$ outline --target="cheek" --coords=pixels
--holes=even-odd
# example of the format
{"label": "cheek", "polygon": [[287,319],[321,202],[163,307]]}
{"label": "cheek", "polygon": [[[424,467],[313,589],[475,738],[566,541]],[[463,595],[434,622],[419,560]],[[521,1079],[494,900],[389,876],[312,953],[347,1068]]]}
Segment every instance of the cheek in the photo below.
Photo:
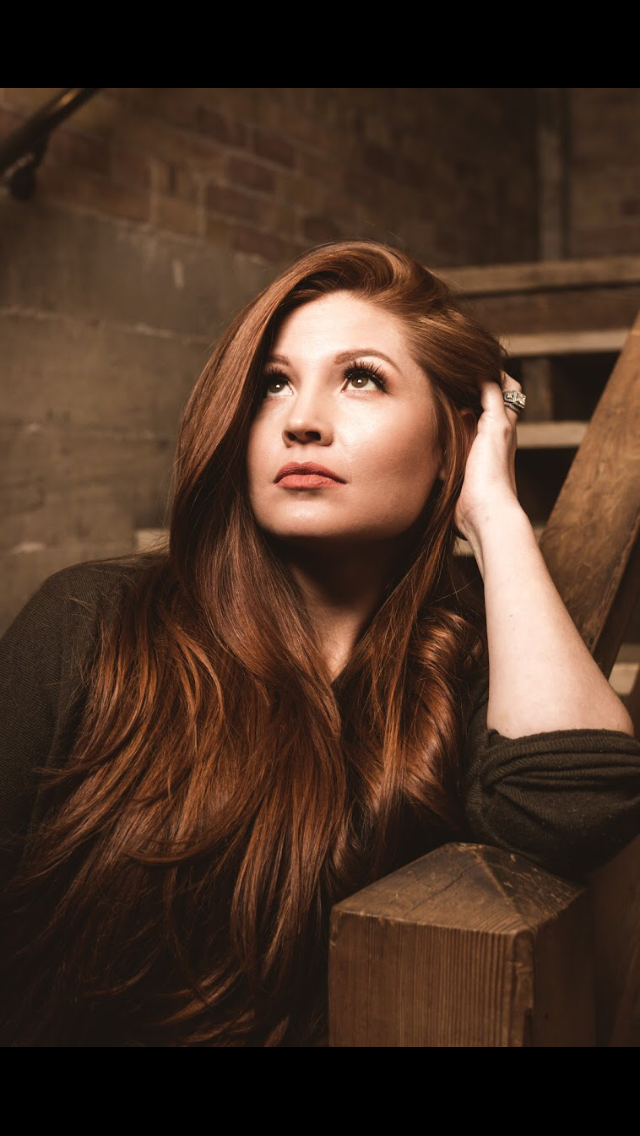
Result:
{"label": "cheek", "polygon": [[418,416],[409,414],[400,416],[367,438],[364,445],[359,446],[359,456],[356,466],[370,478],[384,481],[389,491],[392,486],[399,492],[409,492],[418,498],[431,488],[440,465],[438,443],[438,435],[433,415],[429,413]]}

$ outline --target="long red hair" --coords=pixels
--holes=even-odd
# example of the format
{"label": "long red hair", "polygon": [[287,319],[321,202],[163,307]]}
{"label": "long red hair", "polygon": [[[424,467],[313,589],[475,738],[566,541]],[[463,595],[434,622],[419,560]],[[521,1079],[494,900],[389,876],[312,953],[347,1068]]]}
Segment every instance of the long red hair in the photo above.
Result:
{"label": "long red hair", "polygon": [[[450,838],[464,838],[459,771],[464,734],[463,694],[471,669],[487,648],[483,611],[456,586],[453,560],[455,507],[470,442],[459,410],[481,411],[479,378],[499,381],[505,358],[498,339],[463,311],[452,287],[405,252],[367,239],[326,243],[302,255],[238,313],[215,347],[183,410],[168,514],[169,550],[126,559],[117,605],[101,612],[95,646],[82,677],[83,700],[72,750],[61,768],[40,770],[47,806],[3,900],[5,929],[1,963],[5,1046],[313,1046],[326,1044],[326,975],[329,914],[334,903]],[[348,290],[402,319],[411,353],[433,383],[448,475],[434,486],[412,554],[387,587],[341,675],[329,684],[301,593],[254,517],[248,500],[245,455],[264,360],[285,313],[333,290]]]}

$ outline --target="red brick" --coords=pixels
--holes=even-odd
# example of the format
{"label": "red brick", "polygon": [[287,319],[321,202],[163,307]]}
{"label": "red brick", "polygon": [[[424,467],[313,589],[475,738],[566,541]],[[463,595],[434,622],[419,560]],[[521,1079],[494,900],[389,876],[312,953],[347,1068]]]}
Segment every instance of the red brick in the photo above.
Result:
{"label": "red brick", "polygon": [[304,176],[335,188],[342,185],[343,177],[343,170],[341,165],[333,159],[303,150],[301,157],[301,171]]}
{"label": "red brick", "polygon": [[373,206],[380,206],[380,189],[377,179],[371,174],[364,173],[351,167],[344,171],[343,182],[345,190],[350,197],[355,197],[365,204]]}
{"label": "red brick", "polygon": [[108,174],[110,163],[109,150],[106,142],[100,142],[82,136],[62,127],[58,127],[50,133],[47,150],[48,154],[54,155],[57,160],[63,163],[100,174]]}
{"label": "red brick", "polygon": [[289,203],[293,203],[296,207],[313,212],[322,211],[324,198],[324,186],[318,183],[291,173],[287,171],[281,171],[278,178],[279,197]]}
{"label": "red brick", "polygon": [[231,155],[228,160],[226,167],[227,177],[232,183],[263,192],[274,192],[276,185],[274,174],[268,168],[249,159]]}
{"label": "red brick", "polygon": [[281,136],[263,130],[259,128],[254,128],[251,140],[252,147],[257,156],[289,169],[295,169],[297,152],[293,145]]}
{"label": "red brick", "polygon": [[198,132],[221,143],[226,146],[237,148],[246,148],[248,141],[248,130],[244,123],[232,118],[216,109],[205,106],[199,106],[196,111],[195,118],[195,124]]}
{"label": "red brick", "polygon": [[302,227],[303,234],[309,240],[318,243],[338,239],[344,235],[340,227],[328,217],[318,216],[309,216],[304,219]]}
{"label": "red brick", "polygon": [[177,169],[174,163],[154,156],[151,163],[153,188],[155,192],[171,195],[175,195],[177,191]]}
{"label": "red brick", "polygon": [[177,198],[158,196],[153,199],[151,217],[153,224],[159,228],[168,230],[190,236],[200,236],[203,228],[203,220],[202,211],[196,204]]}
{"label": "red brick", "polygon": [[281,236],[290,236],[294,238],[298,238],[298,229],[299,211],[295,206],[277,199],[269,203],[267,211],[268,222],[263,227],[277,233]]}
{"label": "red brick", "polygon": [[239,251],[256,254],[270,261],[285,261],[294,257],[301,251],[301,247],[290,241],[285,241],[271,234],[240,226],[234,226],[231,232],[231,247]]}
{"label": "red brick", "polygon": [[146,191],[150,188],[151,180],[150,160],[148,155],[138,153],[132,150],[117,148],[112,151],[111,162],[111,177],[118,184]]}
{"label": "red brick", "polygon": [[310,147],[317,147],[319,143],[319,133],[321,125],[318,119],[300,112],[296,104],[291,106],[266,99],[264,103],[264,120],[266,125],[278,131],[283,135]]}
{"label": "red brick", "polygon": [[152,158],[151,163],[153,171],[152,183],[154,192],[168,196],[178,198],[188,202],[195,202],[199,200],[200,193],[198,177],[199,171],[186,167],[178,162],[173,162]]}
{"label": "red brick", "polygon": [[402,155],[397,155],[397,172],[398,180],[404,184],[418,190],[423,190],[427,180],[427,176],[424,165],[417,162],[412,158]]}
{"label": "red brick", "polygon": [[166,162],[177,166],[188,166],[208,172],[211,176],[221,174],[223,163],[227,156],[227,151],[212,139],[208,139],[196,132],[178,128],[160,118],[125,108],[117,127],[117,144],[122,147],[146,153],[160,162]]}
{"label": "red brick", "polygon": [[376,173],[391,178],[396,178],[398,173],[396,157],[394,153],[384,148],[371,143],[367,143],[362,150],[361,156],[362,164]]}
{"label": "red brick", "polygon": [[79,206],[100,214],[119,217],[134,221],[147,222],[150,215],[150,195],[115,185],[106,179],[94,177],[87,173],[80,173],[68,166],[49,164],[45,161],[38,171],[38,194],[44,199],[55,200],[63,204]]}
{"label": "red brick", "polygon": [[263,198],[259,198],[225,186],[208,185],[205,194],[205,200],[206,208],[210,211],[265,226],[268,222],[270,204]]}

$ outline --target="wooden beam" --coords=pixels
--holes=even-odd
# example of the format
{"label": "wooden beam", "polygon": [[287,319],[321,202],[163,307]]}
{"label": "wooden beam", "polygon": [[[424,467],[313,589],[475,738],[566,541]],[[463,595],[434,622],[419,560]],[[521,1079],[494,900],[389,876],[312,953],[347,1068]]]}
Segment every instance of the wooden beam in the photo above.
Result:
{"label": "wooden beam", "polygon": [[562,331],[544,331],[527,334],[503,334],[498,337],[508,354],[513,357],[544,357],[562,355],[615,353],[620,352],[629,334],[629,326],[617,328],[592,330]]}
{"label": "wooden beam", "polygon": [[568,88],[537,88],[537,148],[538,254],[541,261],[554,260],[570,256],[569,177],[568,167],[569,129]]}
{"label": "wooden beam", "polygon": [[598,1046],[619,1047],[639,1047],[640,1040],[640,835],[629,844],[612,860],[589,876],[589,893],[593,914],[596,991],[596,1025]]}
{"label": "wooden beam", "polygon": [[555,385],[554,377],[555,367],[555,360],[551,355],[537,354],[521,358],[521,382],[527,399],[526,412],[528,420],[532,422],[554,421]]}
{"label": "wooden beam", "polygon": [[622,284],[640,283],[640,255],[619,255],[606,257],[561,259],[536,262],[442,267],[429,266],[456,289],[463,291],[466,296],[487,294],[518,293],[559,290],[570,288],[590,289],[595,286],[618,287]]}
{"label": "wooden beam", "polygon": [[540,548],[559,593],[584,640],[605,675],[609,676],[640,589],[640,448],[638,444],[638,423],[640,419],[640,318],[639,314],[594,412],[540,540]]}

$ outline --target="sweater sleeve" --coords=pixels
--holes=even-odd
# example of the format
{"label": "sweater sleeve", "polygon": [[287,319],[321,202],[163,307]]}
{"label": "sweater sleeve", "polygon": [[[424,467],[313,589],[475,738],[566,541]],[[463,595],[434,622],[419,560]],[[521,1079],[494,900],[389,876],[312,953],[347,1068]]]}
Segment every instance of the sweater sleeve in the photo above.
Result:
{"label": "sweater sleeve", "polygon": [[106,594],[112,593],[117,574],[101,567],[98,561],[65,568],[48,577],[29,598],[0,639],[0,884],[13,873],[22,853],[37,801],[37,767],[49,764],[59,755],[63,756],[71,743],[76,711],[82,693],[80,664],[85,660],[94,640],[99,602]]}
{"label": "sweater sleeve", "polygon": [[524,854],[540,866],[559,875],[580,879],[608,861],[640,833],[640,743],[626,732],[604,729],[572,729],[543,732],[511,739],[486,726],[489,682],[487,669],[472,683],[462,777],[464,809],[472,840]]}
{"label": "sweater sleeve", "polygon": [[27,798],[34,766],[45,762],[51,749],[57,722],[62,653],[65,638],[63,612],[58,602],[55,577],[49,577],[31,596],[0,639],[0,850],[2,880],[8,875],[19,854],[28,818]]}

